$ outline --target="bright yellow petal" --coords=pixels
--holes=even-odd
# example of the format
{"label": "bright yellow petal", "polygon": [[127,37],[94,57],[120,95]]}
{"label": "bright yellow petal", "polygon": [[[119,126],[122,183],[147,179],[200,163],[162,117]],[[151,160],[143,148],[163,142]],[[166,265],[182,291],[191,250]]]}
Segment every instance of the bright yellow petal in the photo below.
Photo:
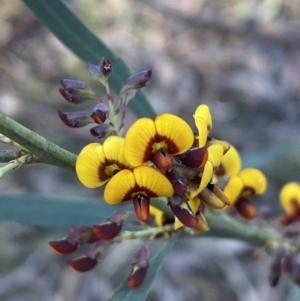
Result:
{"label": "bright yellow petal", "polygon": [[209,108],[207,105],[203,104],[198,106],[193,116],[194,117],[196,126],[198,130],[199,136],[199,147],[203,147],[205,145],[209,133],[212,128],[212,119]]}
{"label": "bright yellow petal", "polygon": [[119,164],[124,166],[129,167],[129,164],[124,157],[124,155],[123,148],[125,139],[122,137],[114,136],[110,136],[104,141],[103,146],[104,151],[106,159],[111,161],[115,161]]}
{"label": "bright yellow petal", "polygon": [[107,182],[109,178],[104,175],[100,178],[99,168],[105,161],[105,156],[102,145],[98,143],[91,143],[83,148],[79,154],[76,161],[76,167],[75,165],[77,175],[81,183],[85,186],[89,188],[95,188],[100,186]]}
{"label": "bright yellow petal", "polygon": [[155,207],[150,205],[150,215],[154,216],[155,222],[155,223],[158,227],[162,227],[163,225],[163,218],[164,212]]}
{"label": "bright yellow petal", "polygon": [[144,191],[146,196],[153,197],[157,197],[162,196],[169,197],[173,196],[174,192],[173,186],[169,180],[165,176],[155,169],[151,167],[147,166],[140,166],[134,169],[134,174],[135,180],[140,191]]}
{"label": "bright yellow petal", "polygon": [[248,169],[243,169],[239,174],[239,176],[242,180],[244,184],[244,190],[243,194],[245,193],[247,194],[242,196],[244,196],[257,194],[261,194],[266,190],[267,184],[267,180],[265,176],[260,170],[252,168],[246,168]]}
{"label": "bright yellow petal", "polygon": [[191,198],[193,198],[197,196],[209,183],[212,179],[213,175],[213,168],[212,164],[208,161],[207,161],[204,167],[203,174],[202,172],[201,180],[198,187],[195,190],[195,187],[191,186],[189,186],[190,190],[190,194]]}
{"label": "bright yellow petal", "polygon": [[298,204],[300,208],[300,184],[297,182],[290,182],[283,186],[280,192],[280,202],[285,212],[290,213],[294,211],[295,207]]}
{"label": "bright yellow petal", "polygon": [[239,154],[235,147],[231,146],[227,152],[223,155],[220,166],[216,171],[217,176],[230,176],[237,175],[240,170],[241,166],[241,159]]}
{"label": "bright yellow petal", "polygon": [[220,144],[215,144],[211,145],[207,148],[208,152],[208,160],[212,165],[214,170],[219,167],[221,161],[223,156],[223,152],[224,150],[222,145]]}
{"label": "bright yellow petal", "polygon": [[190,198],[187,193],[188,199],[189,197],[188,203],[191,208],[193,213],[196,214],[199,208],[201,202],[200,201],[199,197]]}
{"label": "bright yellow petal", "polygon": [[232,205],[236,202],[240,195],[244,187],[244,184],[242,180],[239,176],[231,176],[223,191],[230,201],[231,206]]}
{"label": "bright yellow petal", "polygon": [[183,226],[183,225],[175,215],[174,228],[176,230],[177,230]]}
{"label": "bright yellow petal", "polygon": [[166,152],[173,155],[184,153],[186,151],[191,147],[194,141],[194,135],[192,130],[188,124],[184,120],[179,117],[175,115],[170,114],[162,114],[156,117],[155,122],[156,131],[158,136],[158,142],[162,141],[166,143],[167,147]]}
{"label": "bright yellow petal", "polygon": [[138,166],[143,164],[148,161],[152,158],[154,154],[152,151],[152,147],[156,140],[156,130],[155,126],[154,121],[148,118],[141,118],[132,124],[127,133],[125,137],[124,148],[124,155],[127,161],[133,166]]}
{"label": "bright yellow petal", "polygon": [[115,204],[132,199],[132,193],[136,191],[137,187],[133,172],[133,171],[126,169],[120,171],[114,176],[111,179],[107,184],[104,191],[104,199],[107,203],[111,204]]}

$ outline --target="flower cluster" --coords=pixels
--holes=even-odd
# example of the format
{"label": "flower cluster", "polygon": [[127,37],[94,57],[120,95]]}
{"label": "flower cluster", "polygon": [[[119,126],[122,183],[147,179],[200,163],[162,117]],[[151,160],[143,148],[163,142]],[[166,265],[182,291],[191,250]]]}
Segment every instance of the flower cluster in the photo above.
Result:
{"label": "flower cluster", "polygon": [[[257,215],[257,211],[250,198],[265,191],[267,182],[263,172],[252,168],[241,169],[241,161],[238,151],[227,141],[211,138],[211,132],[213,124],[209,106],[201,103],[193,114],[196,131],[195,133],[187,122],[174,114],[166,113],[157,116],[154,120],[149,118],[140,118],[129,127],[125,136],[122,135],[126,106],[136,90],[146,85],[151,75],[151,70],[140,72],[130,77],[124,84],[119,95],[119,99],[116,103],[110,92],[108,79],[113,67],[105,57],[99,66],[89,64],[90,72],[105,86],[107,94],[107,105],[101,100],[91,113],[59,113],[60,117],[67,125],[83,126],[95,121],[98,125],[90,130],[94,137],[104,138],[103,142],[94,142],[85,146],[78,155],[76,163],[76,173],[81,183],[88,188],[95,188],[105,186],[103,196],[104,200],[111,205],[132,201],[135,213],[140,223],[149,226],[150,215],[154,216],[156,227],[146,229],[145,236],[153,238],[161,236],[170,237],[174,231],[180,228],[189,229],[190,233],[206,232],[210,229],[205,216],[205,210],[213,210],[233,208],[244,218],[251,219]],[[136,237],[122,230],[128,216],[122,211],[118,211],[103,224],[72,229],[68,235],[61,240],[50,242],[50,247],[60,254],[68,254],[78,249],[81,245],[88,244],[87,252],[82,256],[69,262],[70,267],[78,271],[84,272],[94,267],[103,253],[111,244]],[[60,92],[69,101],[76,103],[92,99],[98,99],[84,83],[72,80],[63,80]],[[134,255],[132,272],[127,284],[133,287],[138,286],[144,278],[148,267],[149,249],[143,245]],[[159,210],[152,201],[169,208],[169,213]]]}

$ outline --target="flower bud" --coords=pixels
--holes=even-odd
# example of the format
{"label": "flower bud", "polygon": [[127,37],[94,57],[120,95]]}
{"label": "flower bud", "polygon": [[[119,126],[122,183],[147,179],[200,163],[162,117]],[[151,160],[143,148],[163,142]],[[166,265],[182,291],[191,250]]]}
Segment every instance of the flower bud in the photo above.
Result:
{"label": "flower bud", "polygon": [[132,262],[132,268],[131,273],[128,279],[128,285],[133,288],[139,286],[143,281],[146,275],[149,265],[149,251],[148,246],[142,246],[134,255]]}
{"label": "flower bud", "polygon": [[60,240],[54,241],[50,241],[49,244],[52,250],[57,253],[61,255],[64,255],[69,254],[77,250],[81,245],[86,244],[90,244],[98,240],[99,240],[95,235],[93,232],[91,227],[86,226],[83,226],[79,227],[73,227],[70,229],[70,233],[64,238]]}
{"label": "flower bud", "polygon": [[124,221],[128,218],[129,214],[129,212],[124,210],[119,210],[115,212],[114,212],[112,216],[107,219],[104,223],[93,225],[93,230],[96,236],[100,239],[106,240],[110,240],[114,238],[121,232],[123,225]]}
{"label": "flower bud", "polygon": [[94,258],[90,258],[86,256],[82,256],[68,262],[69,267],[75,271],[80,272],[86,272],[92,269],[97,265],[98,261],[98,260]]}
{"label": "flower bud", "polygon": [[105,57],[103,57],[100,63],[100,70],[102,75],[106,78],[110,77],[109,76],[112,72],[112,66],[109,60]]}
{"label": "flower bud", "polygon": [[66,125],[73,128],[78,128],[83,127],[89,124],[93,123],[93,119],[91,118],[89,113],[87,111],[71,112],[64,112],[58,111],[58,114],[60,118],[63,122]]}
{"label": "flower bud", "polygon": [[66,237],[66,240],[71,243],[76,243],[80,246],[84,244],[90,244],[98,240],[93,231],[92,227],[86,226],[81,226],[79,227],[72,227],[71,231],[70,232]]}
{"label": "flower bud", "polygon": [[102,103],[98,103],[94,108],[92,113],[91,116],[93,119],[95,123],[99,124],[103,124],[106,120],[107,119],[109,114],[109,110],[106,104]]}
{"label": "flower bud", "polygon": [[92,128],[90,130],[91,135],[98,138],[99,139],[107,137],[111,132],[111,127],[110,125],[105,123],[106,124],[102,124],[95,126]]}
{"label": "flower bud", "polygon": [[183,154],[179,155],[178,157],[181,163],[188,167],[193,168],[202,168],[205,164],[207,162],[208,156],[208,151],[206,147],[200,147],[202,148],[196,147],[198,148],[192,148]]}
{"label": "flower bud", "polygon": [[244,198],[240,198],[234,205],[236,209],[241,216],[246,219],[252,219],[256,217],[258,213],[257,209],[249,199]]}
{"label": "flower bud", "polygon": [[72,103],[76,104],[91,100],[96,100],[97,98],[93,90],[92,90],[83,82],[75,80],[68,79],[64,79],[60,81],[60,82],[63,88],[59,89],[60,94],[68,101]]}
{"label": "flower bud", "polygon": [[72,243],[68,242],[65,238],[60,240],[54,241],[50,241],[49,243],[51,250],[60,255],[66,255],[71,253],[75,251],[79,248],[79,244],[77,243]]}
{"label": "flower bud", "polygon": [[[198,223],[198,219],[197,218],[193,213],[187,202],[181,197],[182,201],[183,202],[179,205],[174,205],[174,197],[170,198],[169,199],[169,205],[171,209],[174,214],[182,224],[188,227],[192,227],[193,228],[197,227]],[[176,204],[178,201],[179,200],[175,200]]]}
{"label": "flower bud", "polygon": [[139,89],[147,85],[149,80],[150,80],[152,73],[152,71],[150,70],[146,70],[138,73],[134,74],[127,79],[124,84],[121,90],[120,94],[128,90],[135,89]]}

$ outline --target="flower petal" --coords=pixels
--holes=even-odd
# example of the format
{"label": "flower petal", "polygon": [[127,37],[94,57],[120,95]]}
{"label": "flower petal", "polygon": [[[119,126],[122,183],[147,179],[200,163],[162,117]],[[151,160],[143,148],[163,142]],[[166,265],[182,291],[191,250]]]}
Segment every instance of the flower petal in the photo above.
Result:
{"label": "flower petal", "polygon": [[203,147],[205,144],[207,140],[208,135],[212,127],[212,119],[209,108],[207,105],[203,104],[198,106],[193,117],[194,117],[196,126],[198,130],[199,136],[199,147]]}
{"label": "flower petal", "polygon": [[241,159],[239,154],[236,148],[231,145],[231,146],[227,152],[223,155],[219,168],[215,171],[218,176],[231,176],[236,175],[240,171],[241,165]]}
{"label": "flower petal", "polygon": [[194,135],[192,130],[188,124],[184,120],[179,117],[175,115],[165,113],[160,115],[156,117],[155,122],[156,131],[158,136],[157,138],[157,142],[165,142],[167,146],[166,152],[173,155],[184,153],[186,151],[192,146],[194,139]]}
{"label": "flower petal", "polygon": [[249,195],[261,194],[266,190],[267,184],[267,180],[265,176],[260,170],[252,168],[246,168],[248,169],[243,169],[239,174],[239,176],[242,180],[244,184],[244,190],[242,194],[243,198]]}
{"label": "flower petal", "polygon": [[91,143],[83,148],[77,157],[76,166],[75,165],[77,175],[81,183],[85,186],[89,188],[95,188],[100,186],[104,184],[104,183],[110,178],[104,175],[102,177],[99,172],[99,166],[105,162],[105,156],[102,145],[98,143]]}
{"label": "flower petal", "polygon": [[141,166],[134,169],[134,175],[136,183],[140,191],[145,193],[146,196],[153,197],[157,197],[161,196],[170,197],[174,194],[174,190],[172,185],[170,181],[162,174],[158,171],[151,167],[147,166]]}
{"label": "flower petal", "polygon": [[220,144],[212,144],[207,148],[208,152],[208,160],[212,165],[214,170],[219,167],[221,161],[223,156],[223,152],[224,150],[222,145]]}
{"label": "flower petal", "polygon": [[297,205],[300,207],[300,184],[297,182],[290,182],[283,186],[280,192],[280,202],[282,207],[286,213],[292,213]]}
{"label": "flower petal", "polygon": [[190,190],[190,194],[191,198],[193,198],[197,196],[209,183],[212,179],[213,175],[213,165],[208,161],[207,161],[204,167],[203,174],[202,172],[201,180],[198,187],[196,187],[193,185],[189,185]]}
{"label": "flower petal", "polygon": [[155,126],[154,121],[148,118],[142,118],[134,122],[128,130],[125,138],[124,147],[124,154],[127,161],[133,166],[138,166],[150,160],[154,154],[152,147],[156,140],[156,130]]}
{"label": "flower petal", "polygon": [[150,205],[150,215],[152,215],[153,216],[155,220],[155,224],[159,227],[161,227],[165,224],[163,224],[164,216],[164,212],[159,209],[155,207]]}
{"label": "flower petal", "polygon": [[127,201],[132,199],[132,194],[137,188],[136,182],[134,176],[133,171],[132,171],[128,169],[125,169],[120,171],[114,176],[111,179],[107,184],[104,191],[104,199],[107,203],[111,204],[115,204],[119,203],[123,201]]}
{"label": "flower petal", "polygon": [[242,180],[239,176],[231,176],[229,180],[224,189],[224,192],[230,201],[230,205],[232,205],[236,202],[240,195],[244,187],[244,184]]}
{"label": "flower petal", "polygon": [[115,161],[119,163],[117,164],[123,165],[127,167],[130,167],[128,162],[127,161],[124,156],[124,150],[123,152],[124,143],[125,139],[121,137],[115,136],[110,136],[104,141],[103,146],[106,159],[110,161]]}

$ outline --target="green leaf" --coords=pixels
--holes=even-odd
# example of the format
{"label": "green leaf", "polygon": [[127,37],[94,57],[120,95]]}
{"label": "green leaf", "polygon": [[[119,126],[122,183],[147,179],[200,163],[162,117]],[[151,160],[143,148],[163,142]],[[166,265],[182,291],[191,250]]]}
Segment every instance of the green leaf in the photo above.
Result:
{"label": "green leaf", "polygon": [[157,274],[162,266],[164,259],[178,240],[180,236],[180,231],[177,232],[172,238],[168,240],[164,240],[158,248],[152,254],[150,258],[150,266],[145,279],[141,285],[137,288],[130,288],[127,283],[127,280],[120,284],[113,294],[107,301],[123,301],[140,300],[144,300],[149,293],[149,292]]}
{"label": "green leaf", "polygon": [[82,225],[90,225],[104,220],[115,211],[118,207],[109,205],[99,199],[99,202],[88,199],[74,199],[70,200],[57,197],[52,197],[33,195],[2,195],[0,197],[0,221],[14,221],[30,225],[49,227],[62,227],[67,228],[73,225],[79,226]]}
{"label": "green leaf", "polygon": [[[84,61],[99,64],[103,56],[106,56],[112,64],[113,68],[113,72],[110,78],[113,90],[119,92],[122,85],[131,74],[126,64],[115,54],[72,12],[65,3],[59,0],[23,0],[23,1],[62,43],[69,48],[80,58]],[[152,118],[156,116],[143,91],[139,91],[134,99],[130,101],[129,106],[138,117],[146,116]]]}

